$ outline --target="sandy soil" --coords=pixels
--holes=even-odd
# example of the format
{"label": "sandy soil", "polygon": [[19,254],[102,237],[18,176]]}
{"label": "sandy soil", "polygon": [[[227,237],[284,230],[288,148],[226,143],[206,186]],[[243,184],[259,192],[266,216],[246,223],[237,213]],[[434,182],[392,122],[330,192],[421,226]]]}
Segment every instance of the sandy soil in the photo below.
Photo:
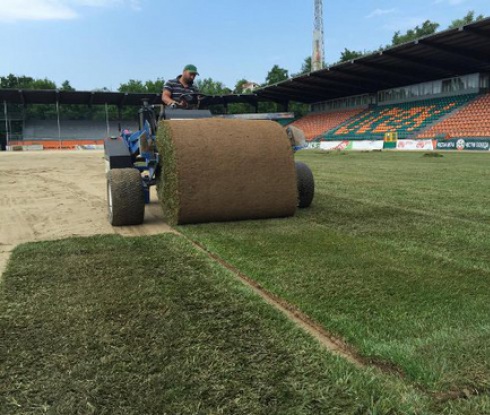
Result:
{"label": "sandy soil", "polygon": [[146,206],[145,222],[142,226],[122,227],[117,228],[109,225],[106,216],[106,187],[103,151],[46,151],[42,152],[0,152],[0,276],[4,269],[10,253],[17,244],[25,242],[57,239],[66,237],[116,233],[129,236],[147,235],[173,231],[165,222],[161,207],[157,200],[156,193],[153,188],[151,204]]}

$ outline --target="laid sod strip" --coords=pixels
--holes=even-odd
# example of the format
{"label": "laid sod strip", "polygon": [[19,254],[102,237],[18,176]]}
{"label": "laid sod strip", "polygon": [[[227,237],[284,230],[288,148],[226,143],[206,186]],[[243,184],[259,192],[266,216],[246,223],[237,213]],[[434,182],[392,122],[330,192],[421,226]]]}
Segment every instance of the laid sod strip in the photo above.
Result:
{"label": "laid sod strip", "polygon": [[[391,365],[402,372],[406,380],[429,391],[446,393],[450,396],[461,396],[461,391],[467,390],[472,394],[484,393],[490,386],[490,238],[490,207],[482,179],[489,181],[488,155],[444,154],[443,158],[424,158],[422,154],[376,153],[343,155],[307,154],[301,158],[313,168],[316,178],[317,194],[312,208],[301,212],[293,219],[180,227],[180,230],[254,279],[266,289],[297,307],[318,322],[328,331],[343,338],[374,364]],[[463,214],[467,201],[471,202],[467,213]]]}
{"label": "laid sod strip", "polygon": [[141,238],[124,238],[117,236],[93,237],[23,245],[14,250],[0,290],[0,414],[293,414],[427,414],[428,399],[395,377],[383,376],[372,370],[362,370],[331,354],[282,315],[255,295],[229,272],[197,250],[183,238],[173,234]]}
{"label": "laid sod strip", "polygon": [[204,252],[211,260],[215,261],[233,273],[237,279],[247,286],[255,293],[262,298],[269,304],[284,314],[287,318],[313,337],[325,347],[330,352],[339,356],[358,367],[362,368],[366,366],[365,362],[360,359],[357,355],[350,350],[349,346],[340,339],[333,338],[330,333],[325,332],[322,327],[317,324],[306,315],[282,300],[282,299],[265,290],[253,280],[228,263],[218,256],[208,251],[202,246],[195,242],[189,239],[196,248]]}
{"label": "laid sod strip", "polygon": [[487,394],[483,394],[480,396],[471,397],[471,399],[461,399],[447,402],[443,405],[434,406],[434,409],[440,411],[440,413],[447,414],[451,413],[454,414],[474,414],[483,415],[490,414],[490,396]]}
{"label": "laid sod strip", "polygon": [[171,135],[170,124],[161,122],[159,126],[158,145],[160,154],[165,154],[165,163],[161,167],[157,181],[157,191],[158,197],[166,218],[172,224],[176,224],[180,215],[180,196],[178,192],[179,186],[176,165],[175,147]]}
{"label": "laid sod strip", "polygon": [[157,139],[157,146],[160,150],[162,168],[159,177],[159,198],[162,204],[168,221],[172,224],[201,223],[205,222],[282,217],[292,216],[295,212],[297,203],[297,189],[295,167],[291,145],[286,133],[280,125],[271,121],[263,121],[220,119],[201,119],[190,122],[180,120],[164,121],[160,123]]}

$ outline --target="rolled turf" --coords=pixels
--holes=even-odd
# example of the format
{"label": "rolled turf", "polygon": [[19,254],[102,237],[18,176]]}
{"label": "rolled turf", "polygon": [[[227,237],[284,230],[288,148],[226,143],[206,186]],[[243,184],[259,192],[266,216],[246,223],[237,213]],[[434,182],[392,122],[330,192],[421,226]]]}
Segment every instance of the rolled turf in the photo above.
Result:
{"label": "rolled turf", "polygon": [[207,119],[187,121],[177,120],[160,122],[156,145],[161,156],[162,169],[159,176],[158,195],[169,223],[180,224],[266,218],[285,217],[294,215],[297,203],[296,177],[293,153],[286,133],[277,123],[266,121]]}

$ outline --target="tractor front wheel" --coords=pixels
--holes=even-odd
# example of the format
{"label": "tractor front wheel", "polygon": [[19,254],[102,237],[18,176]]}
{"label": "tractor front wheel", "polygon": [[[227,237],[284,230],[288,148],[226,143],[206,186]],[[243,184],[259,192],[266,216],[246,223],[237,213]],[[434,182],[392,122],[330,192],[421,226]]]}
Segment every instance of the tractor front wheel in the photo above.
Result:
{"label": "tractor front wheel", "polygon": [[314,196],[314,189],[315,187],[313,174],[310,168],[304,163],[300,162],[296,162],[297,187],[298,189],[298,208],[306,208],[310,206],[313,200]]}
{"label": "tractor front wheel", "polygon": [[122,169],[111,169],[107,174],[107,191],[108,213],[109,222],[113,226],[120,226],[139,225],[143,223],[145,206],[144,193],[141,176],[138,170],[131,168],[124,168]]}

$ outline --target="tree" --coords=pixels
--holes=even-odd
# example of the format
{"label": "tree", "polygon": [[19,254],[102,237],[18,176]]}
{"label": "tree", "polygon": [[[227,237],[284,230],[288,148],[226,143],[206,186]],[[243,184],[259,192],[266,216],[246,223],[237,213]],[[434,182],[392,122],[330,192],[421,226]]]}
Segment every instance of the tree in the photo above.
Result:
{"label": "tree", "polygon": [[367,52],[355,51],[345,48],[343,52],[341,53],[340,62],[347,62],[353,60],[362,56],[370,52]]}
{"label": "tree", "polygon": [[[0,87],[3,88],[28,89],[57,89],[56,83],[46,78],[42,79],[36,79],[26,76],[17,76],[13,74],[10,74],[5,77],[0,77]],[[54,105],[37,105],[33,106],[31,105],[27,107],[26,114],[27,118],[46,119],[50,119],[56,116],[56,110]],[[22,111],[21,106],[13,106],[11,111]]]}
{"label": "tree", "polygon": [[289,75],[288,70],[285,69],[278,66],[279,65],[274,65],[270,71],[269,71],[267,76],[266,79],[266,85],[270,85],[275,84],[288,79]]}
{"label": "tree", "polygon": [[163,91],[163,87],[165,82],[163,78],[158,78],[154,81],[148,79],[145,83],[139,80],[130,79],[128,82],[120,84],[118,90],[119,92],[138,93],[160,93]]}
{"label": "tree", "polygon": [[417,26],[413,29],[408,30],[403,36],[400,31],[395,32],[392,41],[392,45],[394,46],[416,40],[422,37],[434,34],[441,24],[427,20],[421,26]]}
{"label": "tree", "polygon": [[477,21],[481,20],[485,18],[485,16],[481,15],[479,15],[475,17],[475,11],[469,11],[466,16],[460,19],[453,20],[449,28],[450,29],[458,28]]}
{"label": "tree", "polygon": [[[312,58],[313,57],[309,56],[305,58],[301,68],[300,74],[304,74],[312,72]],[[324,67],[326,66],[324,62]]]}
{"label": "tree", "polygon": [[[288,70],[282,68],[275,64],[272,69],[268,73],[266,80],[266,85],[272,85],[288,79],[289,77]],[[259,112],[277,112],[284,111],[283,106],[277,103],[269,102],[260,102],[259,105]],[[295,114],[303,115],[307,113],[308,106],[306,105],[294,102],[290,102],[290,111],[295,112]],[[308,58],[305,58],[304,66],[308,65]],[[311,59],[309,62],[311,63]]]}
{"label": "tree", "polygon": [[119,88],[118,89],[119,92],[136,93],[143,93],[147,92],[145,86],[142,81],[138,80],[130,79],[128,82],[120,84]]}
{"label": "tree", "polygon": [[245,92],[244,89],[244,85],[248,83],[248,80],[244,79],[241,79],[236,82],[235,87],[233,91],[233,93],[238,94],[242,94]]}
{"label": "tree", "polygon": [[20,76],[22,77],[15,76],[14,74],[10,74],[4,77],[0,77],[0,87],[3,88],[25,88],[25,89],[29,88],[32,84],[34,80],[34,79],[30,77]]}
{"label": "tree", "polygon": [[[262,86],[272,85],[288,79],[289,77],[289,72],[285,69],[276,64],[271,69],[268,73],[266,77],[266,83]],[[258,108],[260,112],[270,113],[274,112],[278,112],[278,108],[279,108],[278,104],[271,102],[260,102]]]}
{"label": "tree", "polygon": [[[300,72],[292,74],[291,76],[294,77],[300,76],[308,73],[312,72],[312,58],[313,57],[309,56],[304,59],[304,60],[301,67]],[[325,62],[323,65],[325,67],[327,66]]]}
{"label": "tree", "polygon": [[[295,77],[307,74],[311,72],[312,72],[312,58],[313,57],[309,56],[304,59],[304,60],[301,67],[300,72],[290,75],[293,77]],[[329,64],[325,62],[323,62],[323,68],[328,68]]]}
{"label": "tree", "polygon": [[56,89],[56,83],[46,78],[42,79],[35,79],[31,77],[23,76],[17,76],[13,74],[9,74],[8,76],[4,77],[0,77],[0,87],[3,88],[28,89]]}
{"label": "tree", "polygon": [[[255,109],[250,105],[246,103],[234,103],[228,105],[228,114],[241,114],[246,113],[255,112]],[[243,88],[249,81],[243,78],[236,82],[235,87],[233,91],[234,94],[243,94],[251,92]]]}
{"label": "tree", "polygon": [[32,89],[42,89],[46,90],[51,89],[56,89],[57,87],[56,83],[46,78],[42,79],[34,79],[31,86]]}
{"label": "tree", "polygon": [[[149,80],[144,82],[139,80],[130,79],[128,82],[120,84],[118,88],[118,92],[133,93],[139,93],[158,94],[162,93],[165,81],[161,78],[157,78],[155,81]],[[124,107],[122,113],[122,118],[125,120],[133,120],[137,118],[137,110],[133,107]]]}
{"label": "tree", "polygon": [[232,91],[228,88],[221,82],[215,81],[211,78],[205,78],[199,80],[195,83],[197,88],[198,88],[200,93],[207,95],[223,95],[230,94]]}
{"label": "tree", "polygon": [[157,80],[153,81],[149,80],[145,82],[145,87],[147,91],[148,92],[161,93],[163,90],[165,82],[163,78],[157,78]]}
{"label": "tree", "polygon": [[294,113],[296,119],[304,116],[308,114],[311,107],[307,104],[296,102],[291,102],[289,106],[289,111]]}
{"label": "tree", "polygon": [[[195,82],[196,87],[198,88],[199,92],[205,95],[227,95],[232,93],[232,90],[224,85],[222,82],[213,80],[212,78],[205,78],[199,80]],[[225,113],[225,107],[222,105],[214,105],[210,108],[213,114]]]}
{"label": "tree", "polygon": [[60,90],[63,91],[75,91],[75,88],[73,88],[68,80],[65,80],[62,84]]}

